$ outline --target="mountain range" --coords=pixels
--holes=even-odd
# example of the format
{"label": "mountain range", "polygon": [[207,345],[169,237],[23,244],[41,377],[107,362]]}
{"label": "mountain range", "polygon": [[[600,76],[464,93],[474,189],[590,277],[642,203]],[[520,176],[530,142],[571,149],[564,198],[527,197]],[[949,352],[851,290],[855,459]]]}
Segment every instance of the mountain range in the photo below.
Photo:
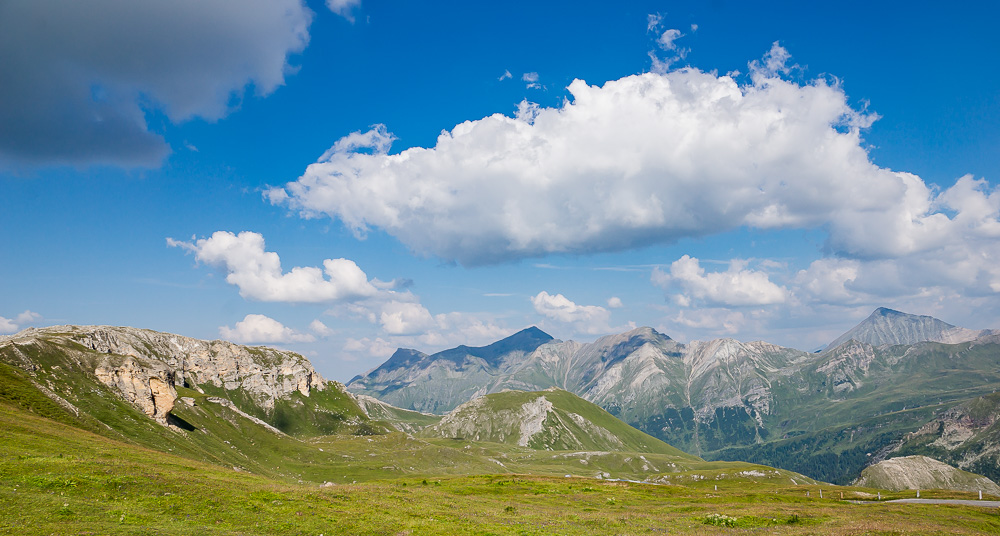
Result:
{"label": "mountain range", "polygon": [[[591,343],[555,340],[534,326],[484,348],[460,347],[430,355],[402,348],[380,367],[347,383],[350,392],[372,396],[393,405],[421,412],[445,413],[476,397],[511,389],[533,391],[556,388],[577,394],[637,428],[683,450],[708,459],[737,459],[787,468],[827,481],[844,484],[858,477],[862,469],[904,447],[915,451],[910,435],[949,415],[949,411],[994,392],[1000,384],[1000,331],[962,329],[933,318],[881,308],[816,354],[759,341],[747,342],[725,339],[682,344],[648,327],[603,337]],[[991,439],[956,463],[960,465],[998,459]],[[986,476],[999,477],[995,462]],[[952,451],[962,445],[947,443]]]}
{"label": "mountain range", "polygon": [[[814,483],[813,479],[794,473],[742,462],[707,462],[635,429],[595,405],[561,389],[536,392],[507,391],[471,400],[444,416],[398,408],[372,397],[349,393],[342,384],[322,378],[307,359],[293,352],[198,339],[128,327],[94,326],[59,326],[28,330],[0,339],[0,421],[48,422],[18,432],[18,448],[44,441],[48,428],[75,429],[80,442],[91,442],[96,437],[270,478],[294,482],[337,483],[401,477],[514,473],[556,476],[571,474],[592,477],[680,483],[701,481],[709,475],[718,480],[769,480],[778,485]],[[533,329],[519,336],[484,348],[461,348],[442,359],[473,353],[487,366],[528,346],[550,339]],[[412,366],[428,357],[415,354],[390,364],[397,367]]]}

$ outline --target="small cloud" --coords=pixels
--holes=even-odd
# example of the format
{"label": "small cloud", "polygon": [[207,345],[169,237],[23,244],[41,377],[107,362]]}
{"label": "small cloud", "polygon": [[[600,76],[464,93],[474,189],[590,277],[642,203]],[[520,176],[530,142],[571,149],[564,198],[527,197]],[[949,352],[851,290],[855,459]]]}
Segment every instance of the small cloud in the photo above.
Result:
{"label": "small cloud", "polygon": [[663,15],[659,13],[654,14],[647,14],[647,33],[656,30],[661,24],[663,19]]}
{"label": "small cloud", "polygon": [[30,310],[26,310],[14,318],[10,319],[4,317],[0,317],[0,334],[6,334],[15,333],[21,330],[26,325],[34,323],[42,319],[41,315]]}
{"label": "small cloud", "polygon": [[523,74],[521,80],[527,83],[525,87],[533,89],[538,89],[542,87],[538,82],[539,80],[539,76],[537,72],[529,72]]}
{"label": "small cloud", "polygon": [[501,81],[512,78],[512,74],[509,70],[505,70],[503,74],[497,79]]}
{"label": "small cloud", "polygon": [[326,4],[330,11],[342,17],[353,24],[355,21],[353,11],[361,6],[361,0],[326,0]]}
{"label": "small cloud", "polygon": [[617,296],[613,296],[607,300],[608,307],[615,309],[623,307],[623,303],[621,299]]}
{"label": "small cloud", "polygon": [[233,328],[222,326],[218,330],[222,338],[238,343],[280,343],[303,342],[315,342],[314,336],[296,331],[267,316],[258,314],[249,314],[241,321],[237,322]]}
{"label": "small cloud", "polygon": [[265,251],[264,237],[258,233],[247,231],[236,234],[225,231],[217,231],[211,237],[188,242],[166,238],[167,246],[178,247],[195,254],[196,260],[226,270],[226,282],[238,287],[242,297],[267,302],[312,303],[342,301],[374,296],[379,291],[355,262],[344,258],[323,260],[323,269],[316,267],[294,267],[288,272],[283,271],[278,253]]}
{"label": "small cloud", "polygon": [[698,24],[691,24],[690,28],[692,33],[697,31],[699,27]]}
{"label": "small cloud", "polygon": [[[396,348],[392,343],[381,338],[372,339],[365,337],[360,339],[348,338],[343,347],[344,352],[353,353],[363,352],[373,357],[386,358],[393,354]],[[345,357],[345,360],[352,361],[355,359],[350,357]]]}
{"label": "small cloud", "polygon": [[18,324],[29,324],[41,320],[42,316],[34,311],[26,310],[15,317],[15,322]]}
{"label": "small cloud", "polygon": [[189,142],[185,141],[184,143],[184,147],[188,150],[192,152],[199,152],[198,148]]}
{"label": "small cloud", "polygon": [[4,317],[0,317],[0,333],[6,334],[13,333],[19,331],[18,325],[13,321]]}
{"label": "small cloud", "polygon": [[685,35],[676,29],[668,29],[662,33],[660,37],[657,40],[658,45],[665,50],[677,50],[676,40]]}
{"label": "small cloud", "polygon": [[319,320],[315,319],[310,323],[309,328],[312,332],[321,337],[326,337],[334,333],[334,331]]}
{"label": "small cloud", "polygon": [[770,281],[766,273],[746,269],[746,261],[731,260],[727,271],[707,273],[697,258],[685,255],[671,264],[669,273],[658,268],[654,269],[651,279],[654,285],[666,288],[673,286],[680,287],[681,293],[674,296],[676,303],[684,307],[690,306],[696,300],[702,300],[715,305],[740,306],[768,305],[786,302],[788,293],[786,289]]}
{"label": "small cloud", "polygon": [[530,299],[537,313],[557,321],[574,325],[575,329],[583,333],[592,334],[606,333],[611,330],[608,324],[610,313],[602,307],[598,306],[578,305],[561,294],[551,295],[544,291],[542,291]]}
{"label": "small cloud", "polygon": [[427,309],[419,303],[395,301],[390,301],[382,306],[381,311],[378,316],[379,323],[386,332],[391,335],[409,335],[423,333],[437,326],[433,317]]}

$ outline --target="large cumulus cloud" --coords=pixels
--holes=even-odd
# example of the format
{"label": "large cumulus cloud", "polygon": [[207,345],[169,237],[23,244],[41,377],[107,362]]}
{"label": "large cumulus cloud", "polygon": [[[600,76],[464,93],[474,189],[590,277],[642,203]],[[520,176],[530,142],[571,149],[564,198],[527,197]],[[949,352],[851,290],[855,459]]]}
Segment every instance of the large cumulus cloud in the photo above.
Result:
{"label": "large cumulus cloud", "polygon": [[19,166],[45,164],[156,166],[170,150],[162,137],[147,126],[146,111],[159,110],[175,123],[197,117],[213,120],[224,116],[249,87],[258,95],[267,95],[283,84],[289,69],[288,56],[306,48],[312,14],[302,0],[176,0],[86,1],[35,0],[0,3],[0,137],[0,164]]}
{"label": "large cumulus cloud", "polygon": [[440,136],[434,148],[411,148],[394,155],[387,152],[392,136],[380,125],[364,136],[352,135],[350,141],[368,140],[366,152],[355,143],[340,143],[296,181],[268,193],[273,202],[283,202],[309,216],[324,214],[335,217],[362,234],[369,226],[387,230],[416,251],[471,265],[556,253],[584,253],[616,250],[716,233],[746,225],[763,228],[834,226],[850,212],[882,211],[895,206],[911,186],[906,177],[873,165],[861,143],[860,131],[872,118],[851,108],[842,89],[819,80],[804,86],[762,73],[744,87],[731,77],[687,69],[663,74],[647,73],[592,86],[578,79],[568,87],[572,98],[559,108],[542,108],[524,103],[513,118],[499,114],[461,124]]}
{"label": "large cumulus cloud", "polygon": [[[473,266],[555,254],[582,254],[623,250],[722,233],[744,227],[759,229],[821,229],[826,232],[825,261],[796,278],[808,293],[793,284],[787,292],[854,301],[849,289],[880,285],[888,280],[869,274],[897,273],[903,286],[936,285],[978,295],[1000,292],[1000,193],[986,181],[966,175],[943,189],[907,172],[882,168],[871,162],[861,133],[878,117],[851,106],[840,84],[819,79],[804,83],[790,80],[789,53],[777,44],[759,61],[751,62],[747,82],[693,68],[628,76],[597,87],[576,79],[568,88],[571,97],[560,107],[543,108],[524,101],[512,117],[500,114],[462,123],[441,134],[433,148],[413,147],[391,155],[393,136],[384,125],[343,138],[297,180],[266,193],[271,202],[285,205],[307,217],[326,216],[340,220],[362,237],[369,228],[383,229],[418,253]],[[728,304],[733,300],[716,297],[715,303]]]}

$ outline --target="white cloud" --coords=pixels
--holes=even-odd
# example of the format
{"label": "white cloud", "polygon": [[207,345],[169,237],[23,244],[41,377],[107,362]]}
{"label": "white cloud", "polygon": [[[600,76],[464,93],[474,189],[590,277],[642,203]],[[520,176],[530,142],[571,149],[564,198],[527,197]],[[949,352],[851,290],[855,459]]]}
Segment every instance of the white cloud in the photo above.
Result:
{"label": "white cloud", "polygon": [[807,269],[801,270],[795,275],[794,282],[799,297],[808,299],[815,302],[845,304],[856,303],[865,297],[851,287],[859,275],[861,263],[857,260],[828,258],[813,261]]}
{"label": "white cloud", "polygon": [[15,322],[22,325],[25,324],[30,324],[39,320],[41,320],[42,316],[34,311],[26,310],[15,317]]}
{"label": "white cloud", "polygon": [[502,81],[506,79],[510,79],[512,78],[512,74],[509,70],[505,70],[503,74],[498,78],[498,81]]}
{"label": "white cloud", "polygon": [[686,327],[706,331],[710,333],[730,335],[738,333],[746,323],[747,319],[742,312],[714,308],[691,310],[682,310],[675,316],[670,319],[675,324]]}
{"label": "white cloud", "polygon": [[409,335],[426,332],[436,326],[436,322],[428,310],[422,304],[410,302],[391,301],[382,305],[378,318],[381,326],[389,335]]}
{"label": "white cloud", "polygon": [[322,269],[315,267],[294,267],[288,272],[283,272],[278,254],[266,251],[262,234],[246,231],[237,234],[225,231],[216,231],[211,237],[189,242],[166,239],[169,246],[180,247],[194,253],[198,261],[223,269],[227,272],[226,281],[238,287],[243,298],[272,302],[303,302],[314,303],[356,299],[372,296],[379,292],[362,270],[351,260],[342,258],[324,260]]}
{"label": "white cloud", "polygon": [[12,320],[4,317],[0,317],[0,333],[5,334],[14,333],[19,331],[19,326]]}
{"label": "white cloud", "polygon": [[321,337],[327,337],[333,334],[334,330],[331,329],[318,319],[314,319],[309,325],[310,331]]}
{"label": "white cloud", "polygon": [[526,87],[530,89],[539,89],[543,87],[539,82],[539,76],[537,72],[530,72],[522,74],[522,81],[526,82]]}
{"label": "white cloud", "polygon": [[239,343],[276,343],[315,342],[314,336],[296,331],[269,317],[258,314],[248,314],[242,321],[238,321],[233,328],[222,325],[219,329],[220,336],[224,339]]}
{"label": "white cloud", "polygon": [[621,299],[617,296],[613,296],[607,300],[607,305],[611,308],[619,308],[623,307],[623,303]]}
{"label": "white cloud", "polygon": [[26,310],[12,319],[0,317],[0,334],[8,334],[18,332],[25,326],[36,322],[42,319],[41,315],[30,310]]}
{"label": "white cloud", "polygon": [[661,24],[663,19],[663,15],[659,13],[654,14],[647,14],[647,33],[658,29]]}
{"label": "white cloud", "polygon": [[0,164],[19,166],[65,164],[73,165],[106,164],[129,166],[156,166],[171,151],[163,137],[145,122],[148,109],[164,113],[175,124],[198,116],[211,121],[226,116],[250,86],[258,96],[266,96],[282,85],[291,68],[287,59],[308,45],[312,13],[302,0],[190,0],[123,2],[116,0],[91,0],[87,2],[34,1],[0,3],[0,57],[5,58],[0,95]]}
{"label": "white cloud", "polygon": [[398,347],[394,344],[381,338],[371,338],[365,337],[360,339],[348,338],[343,346],[343,350],[349,354],[361,352],[373,357],[386,358],[392,355]]}
{"label": "white cloud", "polygon": [[546,317],[567,324],[572,324],[580,333],[595,334],[606,333],[612,330],[607,323],[611,315],[608,310],[600,306],[584,305],[578,305],[561,294],[550,295],[546,291],[542,291],[530,299],[536,311]]}
{"label": "white cloud", "polygon": [[675,51],[679,49],[676,44],[676,40],[685,35],[676,29],[668,29],[663,32],[657,40],[658,45],[665,50],[671,50]]}
{"label": "white cloud", "polygon": [[893,204],[903,189],[899,176],[871,165],[857,131],[865,116],[851,109],[842,90],[819,81],[803,87],[777,78],[742,87],[729,77],[688,69],[660,75],[649,73],[591,86],[577,79],[568,87],[573,99],[558,108],[538,108],[530,119],[497,115],[459,125],[439,137],[436,146],[389,154],[373,143],[374,152],[336,151],[309,167],[300,179],[270,193],[269,198],[311,216],[325,214],[339,219],[360,234],[371,225],[382,228],[418,252],[473,265],[555,253],[584,253],[615,250],[712,234],[747,225],[761,228],[812,227],[829,222],[847,209],[870,210]]}
{"label": "white cloud", "polygon": [[355,22],[353,11],[361,6],[361,0],[326,0],[326,4],[329,10],[338,15],[353,23]]}
{"label": "white cloud", "polygon": [[679,287],[682,292],[675,297],[679,305],[690,306],[695,300],[704,301],[711,305],[745,306],[783,303],[786,299],[786,289],[771,282],[766,273],[747,269],[744,261],[732,260],[727,271],[707,273],[701,266],[698,259],[685,255],[671,264],[669,273],[655,267],[651,278],[654,284],[664,288]]}

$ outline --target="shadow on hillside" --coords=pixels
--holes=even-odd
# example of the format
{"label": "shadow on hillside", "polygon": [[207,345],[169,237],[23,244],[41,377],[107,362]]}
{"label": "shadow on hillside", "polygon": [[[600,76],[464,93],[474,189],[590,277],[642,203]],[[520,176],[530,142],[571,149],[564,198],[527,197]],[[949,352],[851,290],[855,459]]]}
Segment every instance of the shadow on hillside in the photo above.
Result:
{"label": "shadow on hillside", "polygon": [[197,430],[197,428],[182,418],[175,415],[171,413],[168,413],[167,418],[167,423],[187,431],[193,431]]}

